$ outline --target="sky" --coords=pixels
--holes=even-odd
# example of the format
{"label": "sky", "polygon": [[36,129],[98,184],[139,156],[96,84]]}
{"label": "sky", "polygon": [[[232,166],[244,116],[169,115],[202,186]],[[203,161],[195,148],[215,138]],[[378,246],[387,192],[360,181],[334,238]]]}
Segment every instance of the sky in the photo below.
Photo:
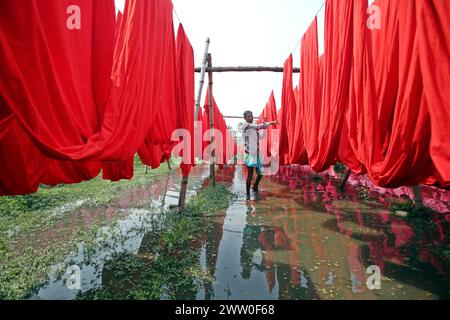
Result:
{"label": "sky", "polygon": [[[175,11],[174,17],[175,31],[180,19],[194,49],[196,66],[200,67],[207,36],[211,39],[210,50],[213,66],[261,66],[282,67],[289,54],[293,53],[295,68],[300,66],[300,40],[325,0],[172,0]],[[253,110],[255,117],[260,114],[268,101],[271,91],[274,91],[278,110],[281,106],[282,73],[214,73],[213,93],[220,110],[226,116],[241,116],[245,110]],[[322,53],[323,49],[323,33],[324,7],[318,14],[319,26],[319,40]],[[238,124],[242,120],[227,120],[227,124],[236,129]],[[117,9],[122,10],[125,0],[115,0]],[[201,103],[203,107],[206,90],[206,85],[203,92]],[[294,85],[298,83],[298,74],[294,78]],[[196,75],[196,89],[200,77]]]}

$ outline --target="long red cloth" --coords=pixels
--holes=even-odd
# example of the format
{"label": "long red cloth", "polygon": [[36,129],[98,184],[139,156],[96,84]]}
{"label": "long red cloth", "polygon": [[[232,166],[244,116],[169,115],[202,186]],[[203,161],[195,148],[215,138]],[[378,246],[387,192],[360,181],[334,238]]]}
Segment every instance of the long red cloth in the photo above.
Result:
{"label": "long red cloth", "polygon": [[279,147],[280,165],[302,163],[307,162],[307,155],[304,146],[302,125],[301,124],[296,117],[300,105],[297,105],[293,87],[293,59],[291,54],[287,59],[284,64],[283,82],[281,106],[282,110],[279,117],[280,123],[280,138]]}
{"label": "long red cloth", "polygon": [[[70,1],[51,0],[43,2],[18,0],[20,1],[3,1],[1,5],[0,56],[2,81],[0,85],[0,144],[2,171],[0,175],[0,194],[28,193],[35,191],[40,182],[51,184],[77,182],[95,177],[100,169],[99,161],[103,162],[103,177],[113,180],[132,177],[133,156],[139,148],[147,152],[144,161],[154,165],[170,152],[170,135],[177,126],[177,94],[176,63],[171,0],[143,1],[127,0],[124,15],[117,18],[117,30],[113,0],[80,0]],[[81,9],[80,29],[72,30],[66,26],[68,17],[67,8],[76,5]],[[11,178],[11,173],[21,171],[20,178]],[[11,148],[12,143],[21,142],[19,147]],[[146,141],[152,146],[146,149]]]}
{"label": "long red cloth", "polygon": [[177,128],[185,129],[191,139],[190,144],[185,145],[191,149],[184,152],[189,152],[189,154],[183,154],[187,159],[187,163],[182,162],[181,167],[184,176],[188,175],[192,167],[195,163],[194,138],[194,112],[195,96],[194,56],[194,52],[192,47],[182,25],[180,24],[177,34],[177,70],[178,88],[179,92],[177,96],[179,99],[177,114],[178,120]]}
{"label": "long red cloth", "polygon": [[234,138],[229,131],[223,116],[218,107],[214,97],[212,98],[213,104],[214,130],[215,128],[217,134],[213,134],[210,129],[210,112],[209,108],[210,104],[210,91],[208,87],[205,100],[203,115],[203,138],[205,142],[203,150],[204,150],[203,160],[209,161],[211,157],[207,149],[213,149],[210,142],[213,136],[214,137],[215,163],[222,165],[227,165],[237,153],[237,145]]}
{"label": "long red cloth", "polygon": [[[265,122],[272,122],[277,120],[277,116],[276,103],[273,90],[272,90],[269,100],[266,105],[262,112],[258,118],[258,124],[262,124]],[[272,155],[272,137],[273,131],[278,129],[278,125],[267,128],[266,135],[260,144],[260,150],[262,146],[266,151],[262,153],[263,160],[264,164],[268,164]]]}
{"label": "long red cloth", "polygon": [[[303,136],[303,140],[307,154],[309,164],[315,171],[319,150],[319,129],[321,117],[321,108],[322,88],[320,72],[319,55],[317,18],[316,17],[303,37],[301,43],[301,70],[299,90],[301,91],[300,95],[298,111],[296,115],[296,121],[300,126],[296,128],[295,134],[296,136]],[[293,161],[297,163],[301,160],[294,158]],[[297,143],[294,147],[299,147]],[[325,121],[330,118],[324,118]],[[297,141],[301,137],[297,137]],[[299,132],[304,134],[300,135]]]}
{"label": "long red cloth", "polygon": [[[328,0],[326,4],[325,29],[325,53],[322,61],[318,59],[317,29],[315,20],[302,39],[301,76],[299,106],[296,113],[285,107],[289,88],[283,83],[282,138],[282,152],[286,153],[285,148],[288,143],[292,155],[306,148],[310,166],[317,171],[324,171],[338,159],[358,174],[368,171],[370,177],[376,184],[385,187],[395,187],[422,183],[449,186],[450,151],[446,146],[450,137],[450,129],[445,125],[450,119],[448,96],[450,79],[449,22],[450,3],[439,1],[422,1],[380,0],[373,3],[381,9],[381,25],[379,29],[368,27],[368,5],[366,1],[352,0],[346,1]],[[303,130],[294,129],[294,136],[303,136],[304,145],[298,140],[293,143],[291,129],[303,123]],[[290,163],[305,163],[291,156]],[[290,78],[284,77],[287,84]]]}

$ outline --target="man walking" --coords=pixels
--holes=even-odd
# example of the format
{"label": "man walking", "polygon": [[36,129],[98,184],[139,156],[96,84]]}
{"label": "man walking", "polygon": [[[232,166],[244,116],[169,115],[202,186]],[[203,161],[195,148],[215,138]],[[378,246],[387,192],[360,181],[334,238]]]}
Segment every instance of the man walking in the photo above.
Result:
{"label": "man walking", "polygon": [[278,121],[269,122],[259,125],[253,123],[254,119],[252,111],[246,111],[244,114],[245,123],[242,128],[245,145],[245,163],[248,173],[246,183],[247,202],[250,200],[250,189],[254,171],[256,168],[257,178],[253,188],[253,192],[258,192],[259,185],[262,179],[263,169],[263,163],[261,159],[259,144],[260,140],[264,139],[265,135],[265,130],[272,125],[279,125]]}

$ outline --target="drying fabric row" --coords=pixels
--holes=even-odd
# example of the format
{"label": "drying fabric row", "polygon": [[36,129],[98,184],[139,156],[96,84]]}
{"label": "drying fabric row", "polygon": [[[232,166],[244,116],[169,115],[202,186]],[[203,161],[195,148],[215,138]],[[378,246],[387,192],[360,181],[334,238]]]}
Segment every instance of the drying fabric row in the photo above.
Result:
{"label": "drying fabric row", "polygon": [[[181,24],[175,40],[173,21],[173,7],[170,0],[155,0],[149,1],[127,0],[124,12],[116,17],[114,0],[7,0],[0,3],[0,169],[0,195],[34,193],[40,184],[75,183],[94,178],[103,170],[103,178],[115,181],[133,176],[133,162],[136,152],[146,165],[155,168],[168,158],[174,145],[171,141],[172,132],[178,127],[194,133],[194,67],[193,50]],[[190,164],[182,165],[183,174],[189,174]]]}
{"label": "drying fabric row", "polygon": [[[450,32],[450,2],[437,0],[378,0],[373,3],[376,7],[369,8],[366,0],[326,0],[324,54],[319,58],[317,17],[303,36],[301,43],[301,73],[299,86],[293,90],[292,67],[292,55],[285,62],[282,98],[282,107],[277,116],[281,123],[279,156],[282,164],[309,164],[316,172],[322,172],[339,160],[357,174],[367,173],[378,186],[393,187],[423,183],[450,187],[450,181]],[[270,102],[265,109],[267,121],[274,120],[274,102]]]}

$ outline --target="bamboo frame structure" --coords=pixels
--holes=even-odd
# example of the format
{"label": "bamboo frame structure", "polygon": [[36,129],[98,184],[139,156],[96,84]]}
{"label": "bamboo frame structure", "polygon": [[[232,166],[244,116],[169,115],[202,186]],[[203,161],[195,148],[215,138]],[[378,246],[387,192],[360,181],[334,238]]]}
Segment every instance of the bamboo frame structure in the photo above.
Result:
{"label": "bamboo frame structure", "polygon": [[[284,72],[284,68],[282,67],[277,67],[255,66],[235,66],[233,67],[208,67],[206,68],[206,72],[213,72],[217,73],[230,72],[276,72],[281,73],[279,72]],[[203,68],[196,68],[194,72],[198,73],[202,72]],[[300,73],[300,69],[298,68],[294,68],[292,73]]]}

